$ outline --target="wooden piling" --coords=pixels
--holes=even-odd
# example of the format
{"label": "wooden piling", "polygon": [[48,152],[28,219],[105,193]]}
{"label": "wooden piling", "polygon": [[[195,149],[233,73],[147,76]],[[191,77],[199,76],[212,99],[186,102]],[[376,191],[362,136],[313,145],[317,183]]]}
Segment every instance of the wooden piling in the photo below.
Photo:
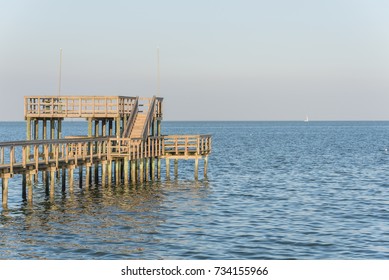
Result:
{"label": "wooden piling", "polygon": [[62,137],[62,121],[60,118],[58,121],[57,135],[57,139],[61,139]]}
{"label": "wooden piling", "polygon": [[124,184],[127,186],[129,182],[129,158],[127,157],[125,158],[124,159]]}
{"label": "wooden piling", "polygon": [[39,137],[39,120],[35,119],[34,122],[34,140],[37,140]]}
{"label": "wooden piling", "polygon": [[145,169],[144,173],[145,177],[145,181],[147,182],[149,181],[150,169],[150,162],[149,158],[146,158],[144,159],[145,163]]}
{"label": "wooden piling", "polygon": [[55,139],[55,121],[56,120],[52,119],[50,121],[50,139]]}
{"label": "wooden piling", "polygon": [[33,177],[32,179],[33,174],[31,173],[30,172],[27,176],[27,182],[28,194],[27,199],[28,203],[32,203],[33,199],[33,188],[32,181]]}
{"label": "wooden piling", "polygon": [[56,168],[52,167],[49,169],[50,173],[50,197],[54,197],[55,191],[55,174]]}
{"label": "wooden piling", "polygon": [[92,137],[92,118],[88,118],[87,121],[88,119],[88,137]]}
{"label": "wooden piling", "polygon": [[134,159],[132,160],[131,161],[131,178],[132,184],[136,184],[137,180],[136,175],[136,160]]}
{"label": "wooden piling", "polygon": [[89,189],[89,187],[91,184],[91,167],[90,163],[87,163],[85,169],[86,169],[85,174],[86,172],[85,181],[85,189]]}
{"label": "wooden piling", "polygon": [[204,161],[204,178],[207,178],[207,174],[208,164],[208,156],[205,156]]}
{"label": "wooden piling", "polygon": [[79,188],[82,188],[83,180],[83,167],[81,164],[79,167]]}
{"label": "wooden piling", "polygon": [[26,200],[27,195],[26,182],[26,175],[24,172],[22,175],[22,199],[25,200]]}
{"label": "wooden piling", "polygon": [[95,186],[97,186],[99,182],[99,165],[100,164],[96,163],[94,165],[94,180]]}
{"label": "wooden piling", "polygon": [[178,159],[174,159],[174,177],[177,178],[178,178]]}
{"label": "wooden piling", "polygon": [[150,175],[151,181],[154,181],[155,179],[155,170],[156,160],[153,156],[151,159],[151,166]]}
{"label": "wooden piling", "polygon": [[44,172],[45,176],[45,191],[46,195],[49,195],[50,192],[49,189],[50,191],[49,186],[50,176],[48,176],[49,171],[45,170]]}
{"label": "wooden piling", "polygon": [[112,181],[112,162],[110,159],[108,162],[108,174],[107,178],[108,182],[107,181],[109,187],[110,185],[111,187]]}
{"label": "wooden piling", "polygon": [[101,164],[102,174],[101,179],[101,183],[102,187],[105,187],[106,185],[107,178],[106,180],[107,174],[107,161],[102,161]]}
{"label": "wooden piling", "polygon": [[62,178],[61,176],[62,182],[62,192],[65,192],[66,190],[66,168],[64,165],[62,168]]}
{"label": "wooden piling", "polygon": [[[31,140],[32,133],[31,132],[31,118],[27,117],[26,120],[27,127],[26,130],[26,140]],[[28,145],[26,148],[26,155],[28,161],[30,153],[30,148]]]}
{"label": "wooden piling", "polygon": [[42,139],[44,140],[47,139],[47,121],[45,118],[43,121],[42,135]]}
{"label": "wooden piling", "polygon": [[76,165],[72,164],[67,168],[69,168],[68,177],[69,191],[72,192],[73,192],[74,188],[74,172],[75,166]]}
{"label": "wooden piling", "polygon": [[170,179],[170,160],[167,156],[166,161],[166,179]]}
{"label": "wooden piling", "polygon": [[143,158],[138,161],[140,161],[139,164],[139,179],[140,183],[143,183],[144,181],[144,160]]}
{"label": "wooden piling", "polygon": [[157,160],[157,179],[160,180],[161,178],[161,160],[159,157]]}
{"label": "wooden piling", "polygon": [[116,185],[119,185],[121,183],[120,172],[120,162],[117,158],[115,161],[115,181]]}
{"label": "wooden piling", "polygon": [[3,209],[7,209],[8,203],[8,181],[10,177],[10,175],[8,174],[3,174],[2,177],[2,207]]}
{"label": "wooden piling", "polygon": [[109,129],[108,133],[110,133],[107,135],[112,136],[113,136],[113,122],[114,121],[110,120],[108,122]]}

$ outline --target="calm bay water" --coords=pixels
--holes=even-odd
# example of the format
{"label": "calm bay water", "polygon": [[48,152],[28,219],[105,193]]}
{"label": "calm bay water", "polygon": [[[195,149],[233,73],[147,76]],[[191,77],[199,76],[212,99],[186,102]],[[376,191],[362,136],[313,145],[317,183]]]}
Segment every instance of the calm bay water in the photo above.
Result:
{"label": "calm bay water", "polygon": [[[108,188],[96,186],[87,191],[76,188],[73,194],[62,192],[58,184],[54,201],[46,197],[42,182],[34,186],[34,202],[32,206],[26,205],[21,199],[21,177],[10,179],[9,210],[0,209],[0,259],[389,259],[389,151],[389,122],[165,122],[163,128],[164,134],[190,134],[213,133],[213,152],[210,157],[208,179],[193,180],[193,161],[180,162],[178,178],[159,182],[127,187],[119,186]],[[25,138],[25,123],[0,123],[0,141],[20,140]],[[86,123],[69,122],[64,125],[64,135],[84,134]]]}

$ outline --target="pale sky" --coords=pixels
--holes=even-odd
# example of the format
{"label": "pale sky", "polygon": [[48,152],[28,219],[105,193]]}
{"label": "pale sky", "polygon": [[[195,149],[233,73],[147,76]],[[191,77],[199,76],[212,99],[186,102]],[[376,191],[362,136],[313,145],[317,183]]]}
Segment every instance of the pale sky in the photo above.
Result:
{"label": "pale sky", "polygon": [[62,95],[106,95],[151,96],[157,93],[157,62],[156,47],[160,46],[161,94],[164,99],[164,116],[166,120],[303,120],[307,114],[311,120],[389,120],[389,0],[280,0],[192,1],[176,0],[70,1],[0,0],[0,120],[23,120],[23,95],[57,95],[58,88],[59,49],[63,48],[62,79]]}

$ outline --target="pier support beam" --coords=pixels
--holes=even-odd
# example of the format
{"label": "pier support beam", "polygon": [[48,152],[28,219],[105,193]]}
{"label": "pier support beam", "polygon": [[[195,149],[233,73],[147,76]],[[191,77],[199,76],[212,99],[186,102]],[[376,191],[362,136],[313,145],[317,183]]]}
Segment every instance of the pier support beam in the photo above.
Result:
{"label": "pier support beam", "polygon": [[166,179],[170,179],[170,159],[168,158],[166,158]]}
{"label": "pier support beam", "polygon": [[112,162],[110,159],[108,162],[108,171],[107,169],[108,173],[107,180],[108,186],[111,186],[112,182]]}
{"label": "pier support beam", "polygon": [[92,137],[92,118],[89,118],[87,119],[88,123],[88,137]]}
{"label": "pier support beam", "polygon": [[100,164],[96,163],[94,165],[94,181],[96,187],[99,181],[99,165]]}
{"label": "pier support beam", "polygon": [[55,175],[56,169],[55,167],[51,167],[49,170],[50,174],[50,197],[53,198],[55,193]]}
{"label": "pier support beam", "polygon": [[56,120],[52,119],[50,121],[50,139],[55,139],[55,121]]}
{"label": "pier support beam", "polygon": [[145,175],[144,173],[145,177],[145,181],[147,182],[149,181],[150,169],[150,159],[148,158],[146,158],[144,159],[145,163],[145,173],[144,171]]}
{"label": "pier support beam", "polygon": [[151,181],[154,181],[155,179],[155,172],[156,158],[152,157],[151,160],[151,164],[150,177]]}
{"label": "pier support beam", "polygon": [[87,162],[85,170],[86,168],[85,184],[85,189],[89,189],[89,187],[91,184],[91,165],[92,164],[88,163]]}
{"label": "pier support beam", "polygon": [[129,159],[130,158],[126,157],[124,159],[124,184],[127,186],[129,182]]}
{"label": "pier support beam", "polygon": [[205,156],[204,161],[204,178],[207,178],[207,174],[208,164],[208,156]]}
{"label": "pier support beam", "polygon": [[46,195],[49,195],[49,179],[48,172],[49,171],[46,170],[42,171],[42,174],[44,174],[45,191]]}
{"label": "pier support beam", "polygon": [[[26,129],[26,140],[31,140],[32,133],[31,132],[31,119],[32,118],[28,117],[26,119],[27,128]],[[29,145],[28,147],[27,145],[26,152],[27,161],[29,161],[30,149]]]}
{"label": "pier support beam", "polygon": [[194,172],[194,176],[195,180],[198,180],[198,172],[199,160],[196,156],[195,161]]}
{"label": "pier support beam", "polygon": [[34,140],[37,140],[39,137],[39,120],[35,119],[34,122],[34,133],[33,137],[34,135]]}
{"label": "pier support beam", "polygon": [[83,167],[81,164],[79,167],[79,187],[82,188],[83,180]]}
{"label": "pier support beam", "polygon": [[33,199],[33,187],[32,183],[33,179],[33,174],[35,174],[35,172],[33,173],[29,172],[26,176],[27,176],[26,180],[27,182],[28,194],[27,199],[28,203],[32,203]]}
{"label": "pier support beam", "polygon": [[25,200],[26,200],[27,193],[26,184],[26,174],[24,174],[26,173],[22,174],[22,199]]}
{"label": "pier support beam", "polygon": [[105,187],[106,185],[107,169],[107,160],[106,162],[105,160],[101,162],[102,168],[101,166],[102,171],[101,182],[102,187]]}
{"label": "pier support beam", "polygon": [[74,172],[75,166],[76,165],[72,164],[68,166],[69,171],[68,173],[68,177],[69,191],[72,192],[74,191]]}
{"label": "pier support beam", "polygon": [[42,138],[43,140],[47,139],[47,122],[45,118],[43,121],[42,119],[43,124],[42,133]]}
{"label": "pier support beam", "polygon": [[61,177],[62,181],[62,192],[65,192],[66,190],[66,167],[62,167],[62,179]]}
{"label": "pier support beam", "polygon": [[139,179],[140,183],[143,183],[144,181],[144,159],[142,158],[140,159],[139,168]]}
{"label": "pier support beam", "polygon": [[161,160],[159,157],[157,160],[157,179],[160,180],[161,178]]}
{"label": "pier support beam", "polygon": [[2,180],[2,207],[3,209],[7,209],[8,205],[8,181],[10,177],[10,174],[5,174],[1,176]]}
{"label": "pier support beam", "polygon": [[120,167],[120,162],[117,158],[115,161],[115,181],[116,185],[118,185],[121,183],[121,179],[120,176],[121,178],[120,174],[121,176]]}
{"label": "pier support beam", "polygon": [[113,122],[114,121],[110,120],[108,122],[109,129],[108,130],[108,134],[109,132],[108,136],[112,136],[113,134]]}
{"label": "pier support beam", "polygon": [[131,178],[132,184],[136,184],[137,180],[136,167],[137,163],[136,165],[136,161],[137,160],[133,159],[131,161]]}
{"label": "pier support beam", "polygon": [[117,137],[121,137],[121,118],[119,117],[117,118],[116,119],[116,133],[115,133]]}
{"label": "pier support beam", "polygon": [[62,137],[62,121],[60,118],[58,121],[57,135],[57,139],[61,139]]}
{"label": "pier support beam", "polygon": [[31,140],[31,119],[32,118],[28,117],[26,119],[26,140]]}
{"label": "pier support beam", "polygon": [[178,178],[178,159],[175,159],[174,162],[174,177],[177,178]]}

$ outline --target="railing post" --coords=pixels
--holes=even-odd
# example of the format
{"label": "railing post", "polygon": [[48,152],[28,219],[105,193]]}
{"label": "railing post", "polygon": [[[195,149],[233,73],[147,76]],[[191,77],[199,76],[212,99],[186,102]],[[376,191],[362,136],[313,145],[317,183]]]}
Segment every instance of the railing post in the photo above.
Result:
{"label": "railing post", "polygon": [[10,151],[10,174],[13,174],[14,169],[13,171],[13,169],[15,157],[15,151],[14,146],[11,146]]}

